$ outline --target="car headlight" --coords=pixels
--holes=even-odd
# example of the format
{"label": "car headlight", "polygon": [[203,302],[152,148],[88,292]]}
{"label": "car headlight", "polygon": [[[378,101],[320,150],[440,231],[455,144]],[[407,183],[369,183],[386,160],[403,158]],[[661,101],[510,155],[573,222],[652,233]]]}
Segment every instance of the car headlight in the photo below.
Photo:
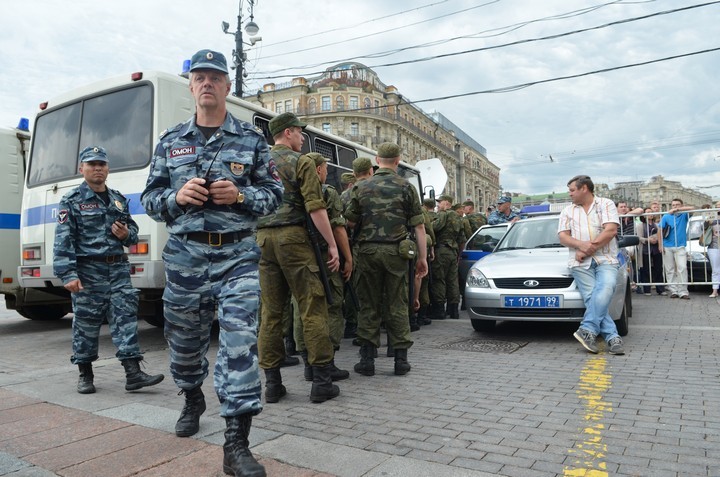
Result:
{"label": "car headlight", "polygon": [[471,268],[468,273],[466,281],[466,287],[485,288],[489,288],[490,286],[488,281],[486,277],[476,268]]}
{"label": "car headlight", "polygon": [[706,256],[703,252],[695,251],[689,253],[689,257],[691,261],[696,262],[708,262],[708,258]]}

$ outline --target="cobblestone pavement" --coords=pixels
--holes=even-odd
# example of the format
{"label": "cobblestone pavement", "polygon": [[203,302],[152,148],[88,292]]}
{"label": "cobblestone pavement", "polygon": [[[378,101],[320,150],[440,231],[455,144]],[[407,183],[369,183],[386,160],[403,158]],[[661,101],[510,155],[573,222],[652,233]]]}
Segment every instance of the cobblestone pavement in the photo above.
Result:
{"label": "cobblestone pavement", "polygon": [[[412,334],[416,342],[408,355],[413,369],[407,376],[394,376],[392,360],[381,349],[374,378],[351,373],[351,379],[340,382],[341,396],[324,404],[311,404],[308,398],[310,383],[303,380],[301,366],[282,369],[288,396],[279,403],[269,405],[254,419],[250,442],[272,476],[529,476],[720,476],[720,385],[719,372],[720,303],[697,290],[689,301],[656,296],[633,295],[634,310],[624,356],[587,354],[572,337],[576,324],[501,323],[493,333],[475,333],[463,311],[462,319],[436,322]],[[112,476],[139,475],[220,476],[224,424],[208,380],[205,384],[209,407],[201,422],[201,432],[192,439],[178,439],[172,432],[183,400],[170,378],[152,388],[134,393],[125,393],[122,368],[116,359],[107,329],[103,329],[100,360],[96,363],[96,395],[76,394],[77,371],[70,363],[70,317],[54,322],[29,321],[1,308],[0,313],[0,471],[1,476]],[[168,356],[161,330],[142,323],[140,337],[149,373],[168,372]],[[346,339],[335,360],[339,367],[352,370],[358,351]]]}

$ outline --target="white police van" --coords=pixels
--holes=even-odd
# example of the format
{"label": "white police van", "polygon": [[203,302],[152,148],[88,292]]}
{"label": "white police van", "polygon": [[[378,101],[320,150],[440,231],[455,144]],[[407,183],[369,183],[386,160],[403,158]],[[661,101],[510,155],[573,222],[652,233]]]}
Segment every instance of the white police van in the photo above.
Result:
{"label": "white police van", "polygon": [[22,118],[16,128],[0,127],[0,182],[0,237],[0,291],[5,297],[6,307],[12,309],[16,307],[16,298],[21,292],[17,276],[17,271],[20,264],[20,220],[21,202],[23,190],[23,180],[25,175],[26,155],[30,145],[29,119]]}
{"label": "white police van", "polygon": [[[162,293],[166,282],[161,254],[168,236],[164,224],[155,222],[147,216],[140,202],[140,196],[145,187],[154,146],[162,131],[188,119],[194,113],[194,103],[185,77],[160,72],[137,72],[129,75],[108,79],[70,92],[41,105],[35,121],[23,198],[21,224],[22,260],[18,272],[22,293],[22,315],[35,319],[59,319],[72,310],[70,298],[59,279],[53,275],[53,245],[59,200],[83,180],[78,171],[78,152],[88,145],[99,145],[107,150],[110,163],[109,187],[120,190],[129,200],[129,210],[139,227],[139,243],[128,249],[133,285],[140,290],[140,316],[158,327],[162,324]],[[305,130],[304,152],[317,151],[332,160],[327,182],[338,187],[341,173],[351,170],[353,160],[358,157],[374,157],[374,151],[346,140],[308,126]],[[236,117],[261,128],[272,145],[267,123],[276,114],[235,97],[227,97],[228,110]],[[421,197],[423,191],[419,170],[403,163],[398,172],[413,184]]]}

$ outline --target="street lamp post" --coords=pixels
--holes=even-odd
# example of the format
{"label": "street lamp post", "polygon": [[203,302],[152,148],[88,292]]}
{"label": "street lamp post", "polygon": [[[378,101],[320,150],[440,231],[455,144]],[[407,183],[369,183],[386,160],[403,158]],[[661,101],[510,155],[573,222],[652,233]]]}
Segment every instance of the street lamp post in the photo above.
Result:
{"label": "street lamp post", "polygon": [[252,46],[263,38],[258,35],[259,29],[258,25],[254,21],[253,11],[256,0],[248,0],[249,7],[250,21],[245,24],[245,32],[249,37],[249,43],[243,42],[242,27],[243,19],[242,15],[243,1],[239,1],[239,11],[237,19],[237,28],[235,32],[229,32],[229,23],[223,21],[221,25],[224,33],[234,35],[235,39],[235,48],[233,51],[233,61],[236,72],[235,83],[235,90],[233,94],[237,97],[241,98],[243,93],[243,80],[248,75],[246,70],[244,64],[247,59],[247,53],[243,51],[243,45]]}

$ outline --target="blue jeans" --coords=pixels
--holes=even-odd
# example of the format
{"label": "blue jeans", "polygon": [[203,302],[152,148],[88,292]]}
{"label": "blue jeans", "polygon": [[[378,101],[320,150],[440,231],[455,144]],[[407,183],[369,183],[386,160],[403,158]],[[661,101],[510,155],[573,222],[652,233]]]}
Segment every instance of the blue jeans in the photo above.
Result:
{"label": "blue jeans", "polygon": [[615,289],[617,273],[619,265],[615,264],[598,264],[593,260],[591,266],[587,269],[580,267],[573,267],[571,271],[585,304],[586,310],[580,327],[600,336],[606,341],[619,336],[614,322],[609,314],[609,306]]}

